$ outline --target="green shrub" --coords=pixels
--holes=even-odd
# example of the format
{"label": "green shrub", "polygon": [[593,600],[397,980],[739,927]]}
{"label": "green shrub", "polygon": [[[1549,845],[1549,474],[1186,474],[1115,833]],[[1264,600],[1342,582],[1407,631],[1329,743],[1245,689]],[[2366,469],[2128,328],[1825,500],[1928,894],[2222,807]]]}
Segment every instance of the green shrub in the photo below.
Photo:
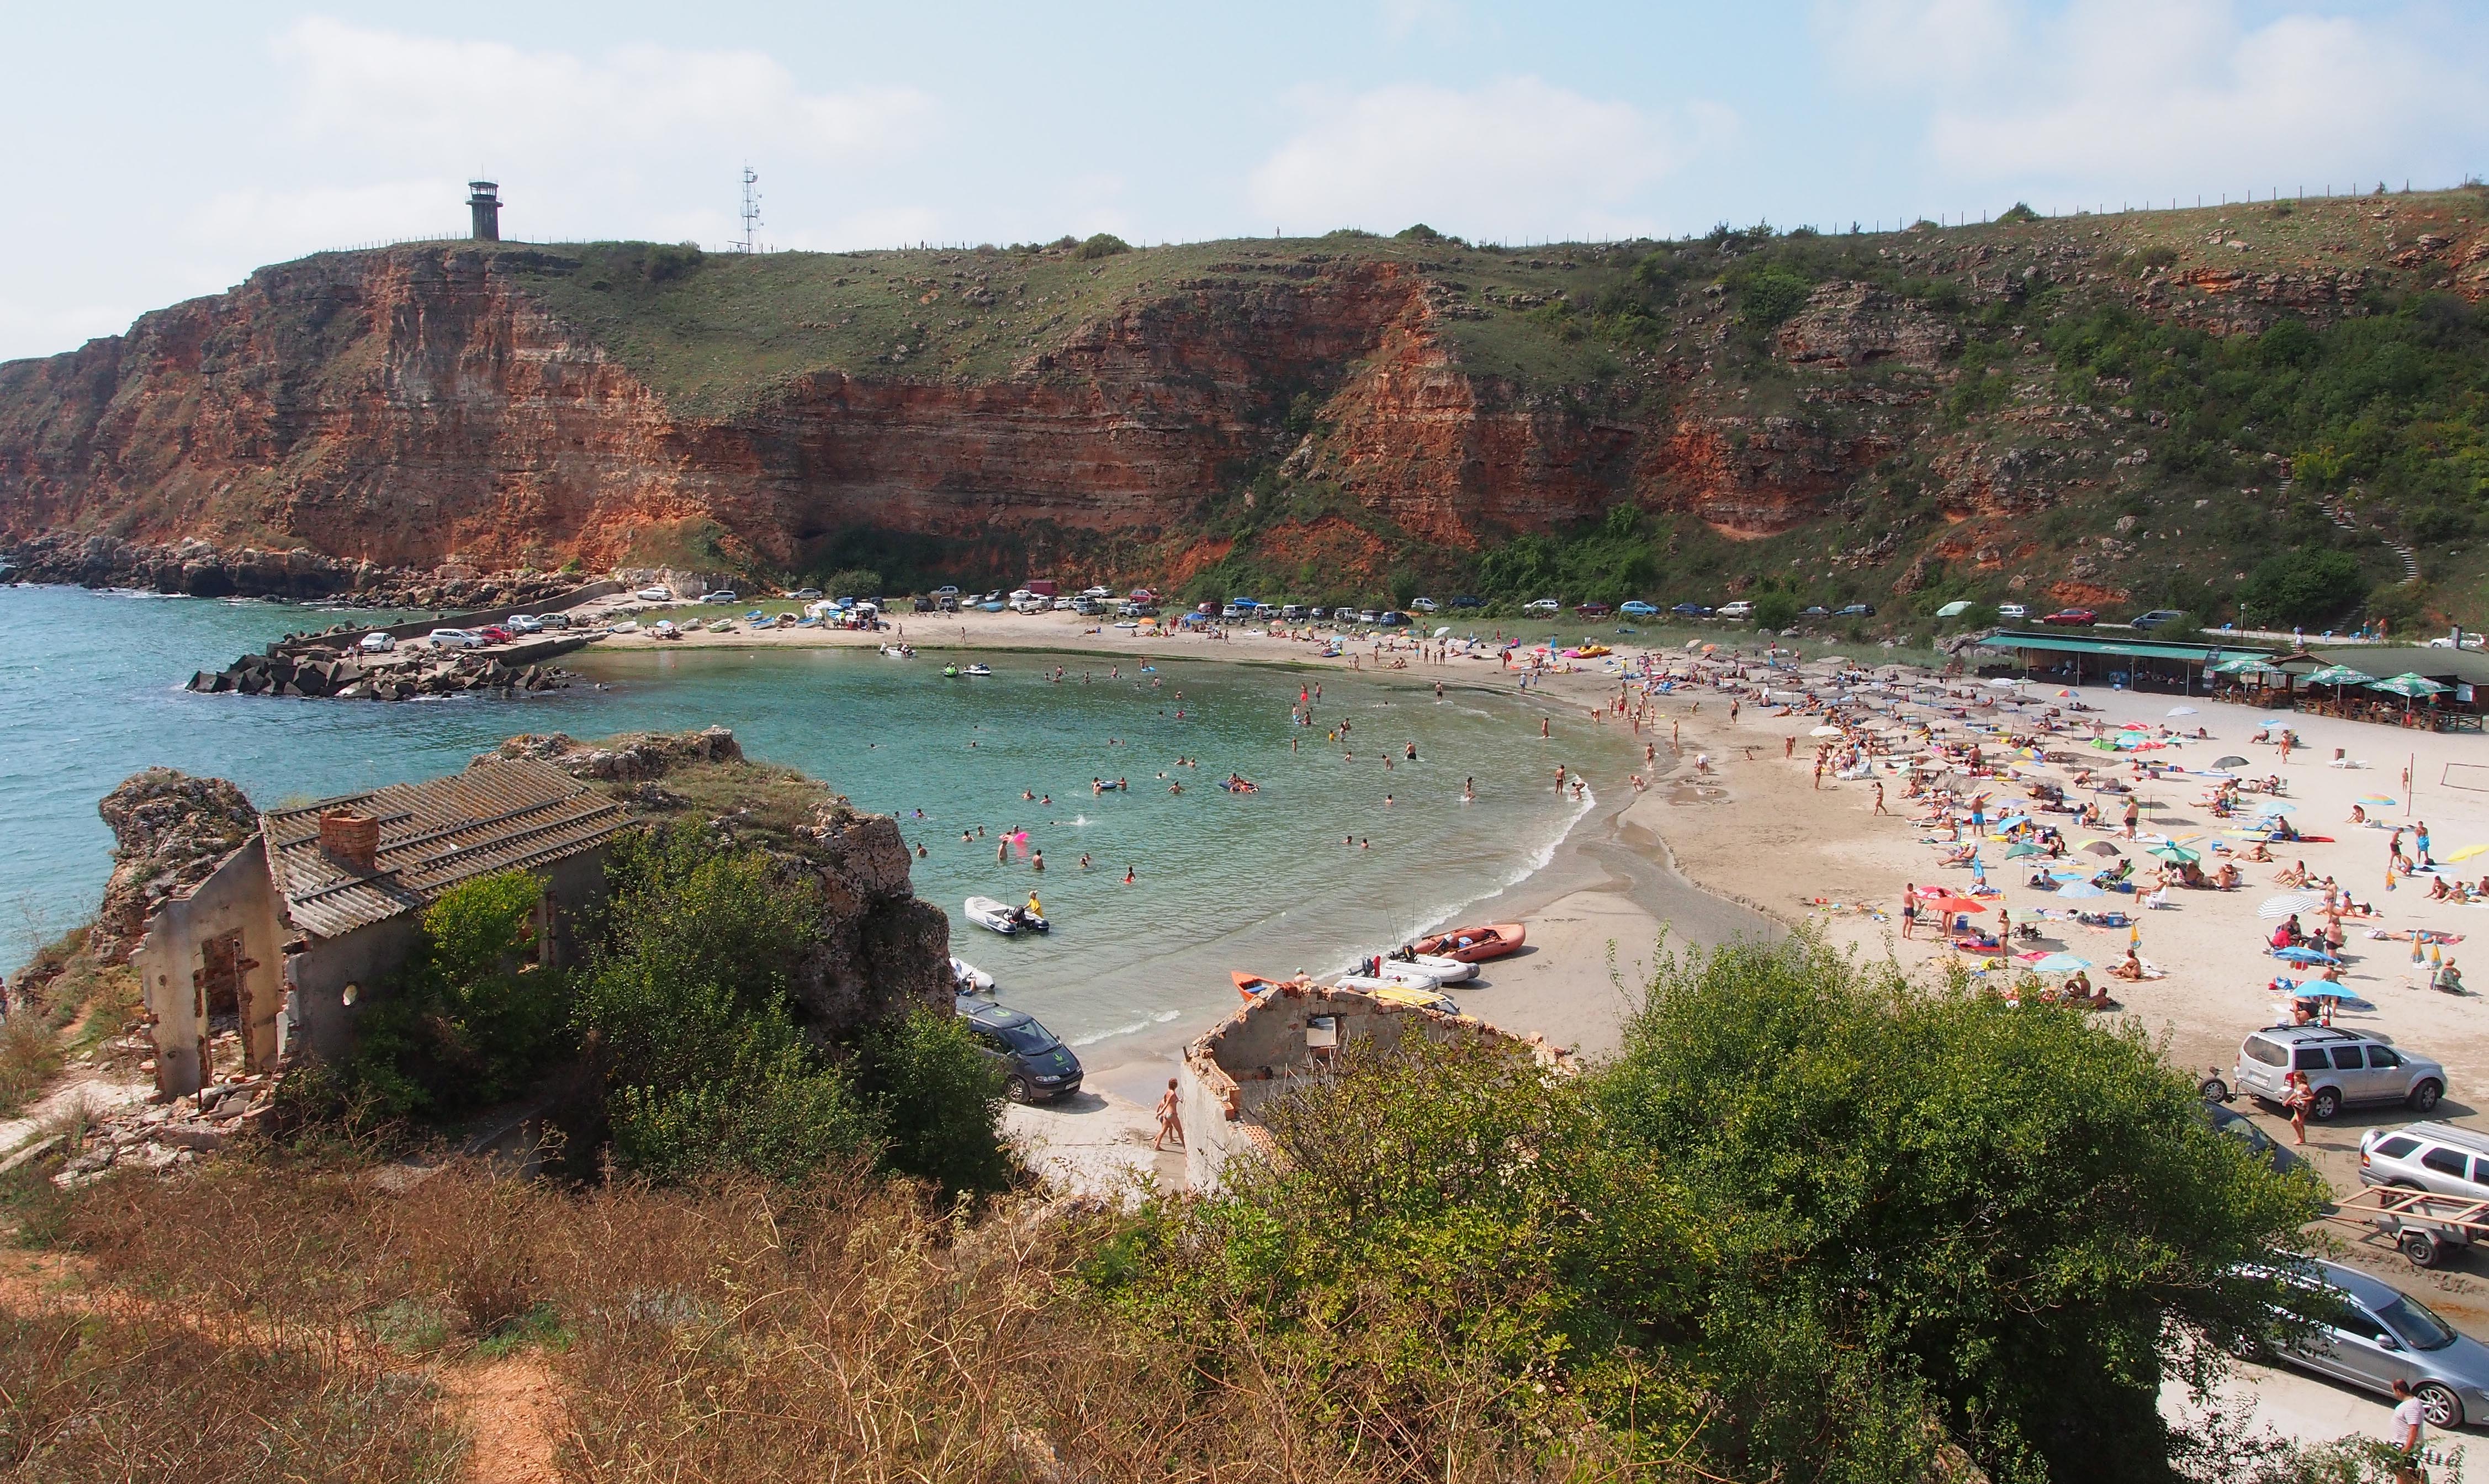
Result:
{"label": "green shrub", "polygon": [[1796,597],[1788,593],[1775,591],[1764,594],[1755,600],[1754,620],[1759,629],[1781,630],[1790,627],[1797,619],[1800,605]]}
{"label": "green shrub", "polygon": [[964,1019],[921,1010],[868,1032],[857,1051],[857,1088],[887,1146],[885,1163],[901,1173],[935,1182],[952,1193],[991,1193],[1007,1187],[1016,1173],[1016,1161],[998,1130],[1004,1100],[1004,1076],[998,1065],[976,1045]]}
{"label": "green shrub", "polygon": [[1082,260],[1095,260],[1130,251],[1130,245],[1119,237],[1109,233],[1100,232],[1080,242],[1075,255]]}
{"label": "green shrub", "polygon": [[845,568],[833,573],[822,586],[828,597],[876,598],[884,594],[884,584],[880,572],[868,568]]}
{"label": "green shrub", "polygon": [[1749,329],[1761,330],[1776,327],[1796,313],[1806,302],[1815,286],[1808,279],[1778,266],[1766,265],[1738,277],[1734,284],[1739,296],[1738,319]]}
{"label": "green shrub", "polygon": [[2274,625],[2314,627],[2326,626],[2349,612],[2366,592],[2366,583],[2356,558],[2342,551],[2303,549],[2276,553],[2257,564],[2238,591],[2241,610],[2254,621]]}
{"label": "green shrub", "polygon": [[2040,220],[2040,214],[2026,203],[2018,201],[1996,217],[1999,223],[2016,224]]}

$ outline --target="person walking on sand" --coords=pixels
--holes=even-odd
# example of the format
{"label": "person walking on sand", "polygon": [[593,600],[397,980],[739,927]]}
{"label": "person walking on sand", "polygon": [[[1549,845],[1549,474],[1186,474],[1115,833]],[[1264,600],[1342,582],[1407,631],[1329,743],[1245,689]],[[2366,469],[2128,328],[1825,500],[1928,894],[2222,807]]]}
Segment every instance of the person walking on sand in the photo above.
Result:
{"label": "person walking on sand", "polygon": [[1180,1115],[1179,1083],[1171,1077],[1157,1104],[1158,1134],[1153,1146],[1154,1150],[1162,1150],[1171,1135],[1180,1147],[1185,1143]]}
{"label": "person walking on sand", "polygon": [[2314,1100],[2312,1090],[2303,1072],[2293,1070],[2286,1078],[2286,1089],[2283,1105],[2290,1119],[2297,1144],[2303,1147],[2306,1142],[2304,1134],[2306,1113]]}
{"label": "person walking on sand", "polygon": [[1785,759],[1793,757],[1794,745],[1796,740],[1795,734],[1791,734],[1785,739]]}
{"label": "person walking on sand", "polygon": [[2391,1383],[2390,1392],[2395,1402],[2390,1417],[2388,1439],[2389,1445],[2398,1454],[2394,1475],[2397,1482],[2425,1480],[2421,1468],[2421,1452],[2426,1421],[2426,1411],[2408,1380],[2397,1378]]}
{"label": "person walking on sand", "polygon": [[1886,806],[1884,785],[1878,780],[1872,785],[1874,797],[1874,815],[1887,815],[1889,812]]}

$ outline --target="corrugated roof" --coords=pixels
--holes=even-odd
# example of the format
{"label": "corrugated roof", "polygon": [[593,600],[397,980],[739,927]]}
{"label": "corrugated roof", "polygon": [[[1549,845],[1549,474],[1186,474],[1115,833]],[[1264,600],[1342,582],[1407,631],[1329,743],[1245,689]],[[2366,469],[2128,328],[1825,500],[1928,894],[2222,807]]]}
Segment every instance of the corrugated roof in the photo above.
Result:
{"label": "corrugated roof", "polygon": [[2007,631],[1993,634],[1979,642],[1981,647],[1996,650],[2028,650],[2201,663],[2238,657],[2268,658],[2272,651],[2220,645],[2208,642],[2137,640],[2111,640]]}
{"label": "corrugated roof", "polygon": [[[295,927],[317,937],[329,938],[426,906],[453,885],[494,871],[543,866],[603,843],[629,823],[623,807],[540,760],[518,758],[482,761],[456,775],[331,799],[261,816],[274,882]],[[380,821],[380,845],[373,872],[358,874],[321,849],[318,818],[325,811],[347,808]]]}

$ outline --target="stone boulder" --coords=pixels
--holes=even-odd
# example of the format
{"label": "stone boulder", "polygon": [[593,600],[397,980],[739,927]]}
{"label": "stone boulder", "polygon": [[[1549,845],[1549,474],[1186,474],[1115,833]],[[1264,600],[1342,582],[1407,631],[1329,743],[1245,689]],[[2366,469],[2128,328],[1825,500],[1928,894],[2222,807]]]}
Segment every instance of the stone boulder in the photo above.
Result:
{"label": "stone boulder", "polygon": [[716,725],[698,732],[623,734],[601,744],[583,744],[561,733],[515,736],[477,759],[529,757],[549,763],[583,781],[615,782],[654,782],[676,768],[701,763],[739,762],[745,757],[730,729]]}

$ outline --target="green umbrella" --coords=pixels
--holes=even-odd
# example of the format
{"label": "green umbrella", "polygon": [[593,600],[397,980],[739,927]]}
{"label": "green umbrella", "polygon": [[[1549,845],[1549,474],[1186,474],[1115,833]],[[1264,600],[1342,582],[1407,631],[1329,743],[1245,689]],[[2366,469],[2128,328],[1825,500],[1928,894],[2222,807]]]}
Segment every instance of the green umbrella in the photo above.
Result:
{"label": "green umbrella", "polygon": [[2025,841],[2014,843],[2004,853],[2004,858],[2010,860],[2043,855],[2046,853],[2042,847],[2029,842]]}
{"label": "green umbrella", "polygon": [[2408,699],[2437,695],[2450,691],[2452,687],[2431,680],[2413,671],[2370,683],[2372,688],[2395,694]]}
{"label": "green umbrella", "polygon": [[2201,862],[2200,852],[2173,843],[2153,847],[2148,853],[2166,862],[2184,864],[2191,864]]}

